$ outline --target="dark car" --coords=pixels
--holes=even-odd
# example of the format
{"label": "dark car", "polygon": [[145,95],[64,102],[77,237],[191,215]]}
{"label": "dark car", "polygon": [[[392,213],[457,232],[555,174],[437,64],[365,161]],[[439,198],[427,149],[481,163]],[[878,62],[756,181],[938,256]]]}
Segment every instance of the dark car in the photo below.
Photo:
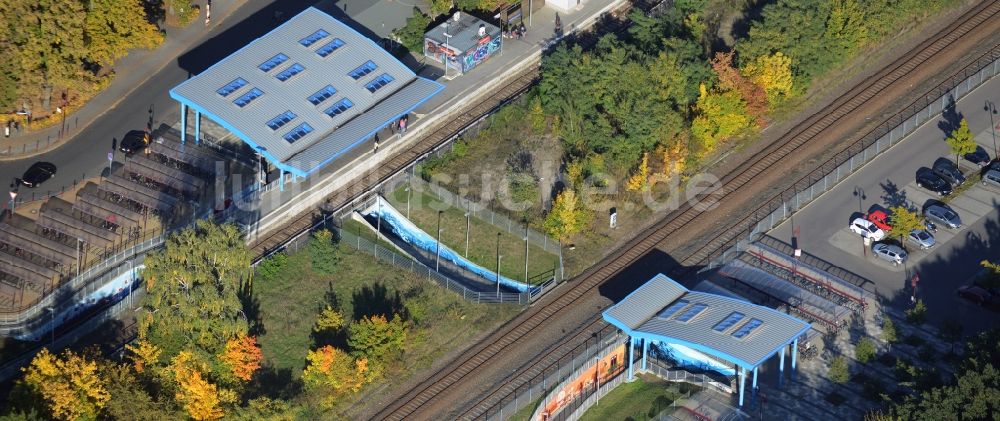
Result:
{"label": "dark car", "polygon": [[916,174],[916,183],[918,187],[923,188],[936,193],[941,196],[945,196],[951,193],[951,187],[948,182],[935,173],[934,171],[928,168],[920,168]]}
{"label": "dark car", "polygon": [[119,147],[120,151],[130,155],[146,147],[149,142],[149,135],[142,131],[136,130],[132,130],[125,135],[121,141]]}
{"label": "dark car", "polygon": [[1000,298],[989,291],[979,286],[973,285],[966,285],[958,288],[957,292],[959,296],[975,304],[994,311],[1000,311]]}
{"label": "dark car", "polygon": [[969,162],[981,168],[986,166],[990,162],[990,158],[988,154],[985,149],[980,146],[977,146],[976,151],[964,155],[964,159]]}
{"label": "dark car", "polygon": [[934,163],[933,170],[937,175],[945,180],[953,186],[951,187],[956,187],[964,182],[965,178],[964,176],[954,163],[946,159],[940,159]]}
{"label": "dark car", "polygon": [[56,167],[54,164],[47,162],[37,162],[27,169],[20,179],[20,183],[27,187],[32,188],[36,187],[51,178],[56,174]]}

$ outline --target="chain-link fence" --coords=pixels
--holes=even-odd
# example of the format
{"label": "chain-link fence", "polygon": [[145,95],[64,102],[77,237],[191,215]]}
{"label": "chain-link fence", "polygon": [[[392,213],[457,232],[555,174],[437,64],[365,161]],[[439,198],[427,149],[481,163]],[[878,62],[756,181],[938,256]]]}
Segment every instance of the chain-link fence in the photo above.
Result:
{"label": "chain-link fence", "polygon": [[933,88],[857,141],[822,164],[771,200],[757,208],[747,217],[727,231],[728,241],[718,248],[704,270],[720,267],[743,251],[761,235],[776,227],[786,219],[825,192],[831,189],[867,163],[899,142],[923,124],[939,115],[967,94],[997,74],[1000,69],[1000,47],[998,45],[944,82]]}

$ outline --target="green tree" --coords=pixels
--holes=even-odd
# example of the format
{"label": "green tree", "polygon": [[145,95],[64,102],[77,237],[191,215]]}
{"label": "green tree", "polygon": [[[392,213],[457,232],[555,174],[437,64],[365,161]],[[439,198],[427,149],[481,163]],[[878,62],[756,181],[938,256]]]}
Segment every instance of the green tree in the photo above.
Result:
{"label": "green tree", "polygon": [[827,377],[832,381],[838,383],[844,383],[848,381],[850,376],[850,373],[847,361],[843,356],[836,356],[829,364]]}
{"label": "green tree", "polygon": [[275,280],[286,273],[288,269],[288,255],[283,252],[278,252],[266,258],[257,265],[256,270],[256,274],[261,281],[268,282]]}
{"label": "green tree", "polygon": [[968,121],[964,117],[960,122],[959,127],[952,131],[951,135],[946,140],[947,143],[952,153],[956,154],[956,165],[958,164],[960,155],[971,153],[976,150],[977,144],[968,126]]}
{"label": "green tree", "polygon": [[964,333],[964,327],[960,321],[953,319],[944,320],[939,328],[939,334],[941,338],[949,343],[950,349],[953,353],[955,343],[961,340]]}
{"label": "green tree", "polygon": [[307,250],[310,257],[313,270],[317,273],[323,275],[330,275],[334,273],[340,260],[340,253],[338,245],[334,241],[332,232],[324,229],[316,232],[310,240]]}
{"label": "green tree", "polygon": [[413,6],[412,15],[406,21],[406,25],[392,32],[399,42],[411,52],[422,55],[423,51],[424,36],[431,22],[431,18],[422,13],[419,8]]}
{"label": "green tree", "polygon": [[888,234],[891,236],[899,238],[901,242],[912,230],[920,230],[925,228],[923,217],[916,212],[905,206],[896,206],[890,208],[889,222],[892,228]]}
{"label": "green tree", "polygon": [[876,347],[874,342],[870,338],[864,337],[855,345],[855,358],[858,362],[867,363],[871,361],[876,355]]}
{"label": "green tree", "polygon": [[199,221],[194,227],[175,233],[168,238],[164,249],[146,257],[144,274],[146,294],[142,301],[144,312],[139,315],[139,337],[163,349],[163,360],[170,360],[183,349],[196,349],[206,356],[218,355],[229,339],[247,333],[248,323],[239,295],[242,288],[246,287],[250,265],[250,255],[238,229],[231,225],[216,225],[206,221]]}
{"label": "green tree", "polygon": [[356,358],[365,358],[377,363],[384,363],[395,354],[402,352],[405,348],[408,329],[405,322],[398,314],[394,314],[391,320],[382,315],[366,316],[348,326],[348,343],[352,355]]}
{"label": "green tree", "polygon": [[15,63],[22,95],[39,101],[36,105],[49,101],[52,92],[62,92],[68,89],[85,88],[87,77],[82,70],[83,59],[87,56],[84,33],[86,12],[82,1],[39,0],[30,2],[5,2],[0,7],[7,22],[5,28],[8,32],[5,40],[14,46],[15,55],[4,58]]}
{"label": "green tree", "polygon": [[129,50],[136,48],[154,48],[163,42],[163,36],[156,26],[149,23],[141,0],[89,0],[90,7],[86,15],[85,28],[85,39],[87,46],[87,60],[103,65],[107,65],[126,55]]}
{"label": "green tree", "polygon": [[922,300],[918,299],[915,304],[914,308],[905,311],[907,321],[913,324],[918,325],[923,324],[926,320],[926,316],[927,310],[926,306]]}
{"label": "green tree", "polygon": [[884,341],[890,346],[898,341],[898,335],[897,330],[894,323],[890,317],[884,316],[882,327],[882,332],[881,336]]}

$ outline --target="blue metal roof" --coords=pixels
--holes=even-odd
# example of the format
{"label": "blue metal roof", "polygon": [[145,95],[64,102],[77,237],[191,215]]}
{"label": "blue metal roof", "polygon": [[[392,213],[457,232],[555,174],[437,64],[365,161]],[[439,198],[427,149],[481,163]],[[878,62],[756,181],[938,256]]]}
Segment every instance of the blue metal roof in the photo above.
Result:
{"label": "blue metal roof", "polygon": [[624,299],[603,312],[603,318],[631,336],[686,346],[750,369],[756,367],[811,328],[809,323],[767,307],[724,296],[689,290],[666,276],[659,274],[630,294]]}
{"label": "blue metal roof", "polygon": [[[198,75],[191,78],[170,90],[171,97],[203,114],[227,129],[282,169],[297,175],[306,176],[371,137],[378,131],[443,90],[443,85],[418,76],[374,42],[326,13],[310,7],[265,35],[255,40]],[[309,128],[290,134],[288,127]],[[336,104],[352,104],[348,107],[332,107]]]}

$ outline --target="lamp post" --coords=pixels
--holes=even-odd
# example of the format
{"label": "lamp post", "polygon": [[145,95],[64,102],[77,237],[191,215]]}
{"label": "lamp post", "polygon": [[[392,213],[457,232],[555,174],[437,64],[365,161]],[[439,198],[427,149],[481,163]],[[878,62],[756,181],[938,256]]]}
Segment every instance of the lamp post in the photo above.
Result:
{"label": "lamp post", "polygon": [[444,211],[438,211],[437,226],[436,253],[435,262],[435,271],[439,273],[440,249],[440,238],[442,230],[440,224],[441,226],[441,216]]}
{"label": "lamp post", "polygon": [[497,257],[496,270],[497,294],[498,298],[500,291],[500,261],[502,257],[500,254],[500,241],[501,233],[497,231],[496,250]]}
{"label": "lamp post", "polygon": [[11,191],[9,192],[11,204],[10,208],[11,210],[11,216],[13,216],[15,209],[16,202],[16,198],[18,194],[18,183],[16,179],[10,184]]}
{"label": "lamp post", "polygon": [[410,217],[410,212],[411,194],[412,194],[410,185],[409,187],[408,185],[405,189],[407,193],[407,211],[406,215],[408,220]]}
{"label": "lamp post", "polygon": [[50,306],[45,309],[50,312],[51,317],[50,330],[51,334],[50,343],[50,348],[54,347],[54,334],[56,326],[55,325],[54,318],[55,312],[53,307]]}
{"label": "lamp post", "polygon": [[376,259],[379,257],[377,253],[380,240],[380,234],[381,230],[380,229],[382,208],[382,204],[381,195],[376,196],[378,208],[377,217],[376,238],[375,251],[375,255]]}
{"label": "lamp post", "polygon": [[470,236],[471,220],[471,216],[469,211],[465,212],[465,216],[467,220],[466,241],[465,248],[465,257],[468,257],[469,249]]}
{"label": "lamp post", "polygon": [[993,138],[994,154],[994,158],[997,158],[1000,154],[997,148],[996,135],[996,129],[993,116],[998,113],[998,111],[993,101],[987,100],[985,103],[984,110],[988,112],[990,116],[992,137]]}
{"label": "lamp post", "polygon": [[528,269],[529,261],[529,232],[528,228],[527,221],[525,221],[525,234],[524,238],[525,244],[525,284],[528,284],[528,279],[529,273]]}
{"label": "lamp post", "polygon": [[80,276],[81,258],[81,246],[82,240],[79,238],[77,238],[76,249],[77,254],[76,259],[76,276],[78,277]]}
{"label": "lamp post", "polygon": [[866,196],[864,191],[861,187],[857,186],[854,187],[853,195],[857,197],[859,201],[859,212],[864,212],[863,210],[863,206],[862,201],[866,199]]}
{"label": "lamp post", "polygon": [[135,281],[135,276],[134,257],[129,260],[130,268],[130,273],[128,285],[128,296],[129,308],[132,309],[133,307],[133,301],[132,292],[133,284]]}
{"label": "lamp post", "polygon": [[445,25],[446,27],[443,36],[446,38],[445,45],[446,50],[444,55],[445,63],[445,78],[449,77],[448,76],[448,72],[450,59],[451,48],[450,50],[450,39],[452,36],[449,32],[450,26],[450,22],[446,20]]}

